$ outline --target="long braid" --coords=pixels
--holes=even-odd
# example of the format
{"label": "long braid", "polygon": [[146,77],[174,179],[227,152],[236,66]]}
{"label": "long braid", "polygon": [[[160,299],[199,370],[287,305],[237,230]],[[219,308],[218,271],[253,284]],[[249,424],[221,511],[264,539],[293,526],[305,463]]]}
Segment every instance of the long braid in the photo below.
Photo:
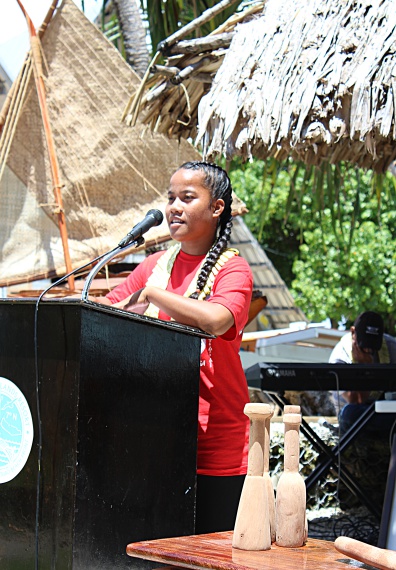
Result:
{"label": "long braid", "polygon": [[198,298],[199,294],[203,289],[215,264],[223,251],[227,248],[231,236],[232,220],[231,208],[232,200],[232,188],[230,180],[226,172],[222,168],[215,164],[201,161],[187,162],[180,166],[178,170],[183,169],[200,170],[205,174],[204,183],[205,187],[210,191],[212,200],[223,199],[225,204],[224,209],[219,219],[218,234],[215,241],[210,250],[203,266],[202,267],[197,280],[197,291],[190,295],[191,298]]}

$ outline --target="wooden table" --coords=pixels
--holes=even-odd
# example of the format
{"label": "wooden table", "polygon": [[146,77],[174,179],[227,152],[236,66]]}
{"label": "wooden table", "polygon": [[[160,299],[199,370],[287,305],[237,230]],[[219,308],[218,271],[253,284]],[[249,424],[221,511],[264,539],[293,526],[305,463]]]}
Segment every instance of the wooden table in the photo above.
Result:
{"label": "wooden table", "polygon": [[218,533],[144,541],[128,544],[126,551],[129,556],[157,562],[161,565],[167,565],[176,568],[187,568],[195,570],[311,570],[344,570],[351,566],[355,567],[360,564],[335,550],[333,542],[314,539],[308,539],[307,544],[299,548],[284,548],[273,545],[269,551],[245,551],[232,548],[232,531]]}

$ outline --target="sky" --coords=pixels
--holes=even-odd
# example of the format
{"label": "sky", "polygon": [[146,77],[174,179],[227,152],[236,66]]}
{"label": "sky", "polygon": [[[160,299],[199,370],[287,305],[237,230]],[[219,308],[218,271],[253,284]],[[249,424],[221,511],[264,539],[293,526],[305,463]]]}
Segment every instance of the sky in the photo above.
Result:
{"label": "sky", "polygon": [[[29,39],[28,30],[25,18],[18,4],[17,0],[0,0],[0,64],[9,76],[11,80],[15,79],[19,72],[29,47]],[[36,29],[40,27],[51,5],[52,0],[20,0],[32,21]],[[85,0],[85,14],[92,20],[97,16],[102,5],[102,0]],[[81,9],[81,0],[74,0],[76,5]]]}

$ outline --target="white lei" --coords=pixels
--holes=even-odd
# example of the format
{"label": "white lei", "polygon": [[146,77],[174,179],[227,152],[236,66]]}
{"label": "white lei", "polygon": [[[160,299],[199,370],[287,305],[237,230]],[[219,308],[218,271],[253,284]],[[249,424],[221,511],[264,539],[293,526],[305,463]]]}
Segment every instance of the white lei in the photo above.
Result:
{"label": "white lei", "polygon": [[[166,290],[168,285],[175,260],[181,248],[181,244],[178,243],[168,249],[158,260],[152,272],[147,281],[146,285],[151,285]],[[215,278],[223,265],[230,259],[236,255],[239,255],[239,251],[231,248],[224,250],[213,267],[205,285],[203,289],[198,296],[198,300],[203,300],[207,298],[211,291]],[[197,280],[201,269],[207,257],[206,255],[200,265],[195,275],[183,296],[188,298],[197,288]],[[144,314],[151,317],[158,318],[159,310],[154,304],[150,303]]]}

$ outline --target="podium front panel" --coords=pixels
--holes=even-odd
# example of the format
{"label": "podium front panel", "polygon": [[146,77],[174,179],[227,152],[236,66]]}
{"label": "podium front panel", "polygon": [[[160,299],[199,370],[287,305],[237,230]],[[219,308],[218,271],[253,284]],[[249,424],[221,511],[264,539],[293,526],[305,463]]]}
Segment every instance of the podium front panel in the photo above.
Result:
{"label": "podium front panel", "polygon": [[39,305],[35,332],[35,301],[0,301],[0,375],[16,385],[26,398],[33,418],[34,436],[32,449],[25,466],[12,480],[0,484],[0,568],[34,568],[37,560],[40,568],[124,568],[142,564],[127,557],[125,549],[128,542],[194,533],[200,336],[186,328],[170,324],[165,327],[153,320],[135,318],[120,311],[108,310],[77,302],[44,301]]}

